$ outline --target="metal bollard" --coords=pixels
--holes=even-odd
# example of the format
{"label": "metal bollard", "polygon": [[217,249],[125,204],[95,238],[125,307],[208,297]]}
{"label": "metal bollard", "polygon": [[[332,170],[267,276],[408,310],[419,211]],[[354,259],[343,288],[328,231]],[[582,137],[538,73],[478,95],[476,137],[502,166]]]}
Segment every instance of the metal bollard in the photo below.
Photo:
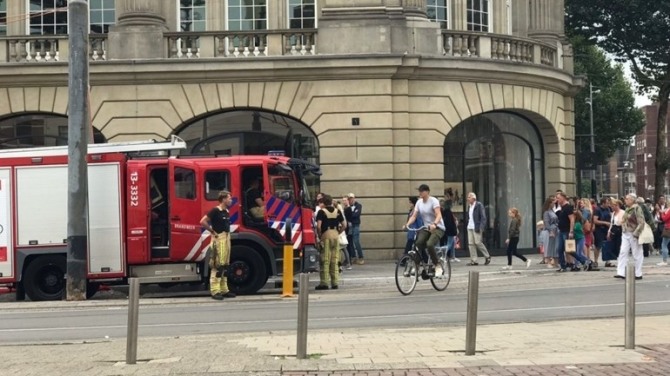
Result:
{"label": "metal bollard", "polygon": [[628,264],[626,268],[625,297],[625,349],[635,349],[635,313],[636,309],[635,304],[636,304],[635,291],[635,268],[633,264]]}
{"label": "metal bollard", "polygon": [[301,273],[299,281],[298,319],[297,348],[297,359],[305,359],[307,355],[307,340],[308,318],[309,278],[309,273]]}
{"label": "metal bollard", "polygon": [[466,346],[465,355],[470,356],[475,355],[476,349],[477,311],[478,313],[478,296],[479,276],[479,272],[475,271],[469,271],[468,294],[466,328]]}
{"label": "metal bollard", "polygon": [[126,364],[136,364],[137,356],[138,325],[139,309],[139,302],[140,282],[138,278],[130,278],[129,283],[128,318],[127,325],[127,336],[126,359]]}

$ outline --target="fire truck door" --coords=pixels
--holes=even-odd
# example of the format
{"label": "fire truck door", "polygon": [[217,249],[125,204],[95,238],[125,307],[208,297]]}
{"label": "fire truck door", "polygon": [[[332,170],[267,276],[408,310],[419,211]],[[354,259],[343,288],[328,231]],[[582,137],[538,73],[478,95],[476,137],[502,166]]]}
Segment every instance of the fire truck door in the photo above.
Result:
{"label": "fire truck door", "polygon": [[4,278],[8,278],[13,276],[13,244],[11,226],[11,205],[10,182],[11,176],[10,169],[0,169],[0,280]]}
{"label": "fire truck door", "polygon": [[204,214],[201,208],[203,199],[202,178],[198,167],[193,161],[174,159],[169,159],[169,211],[170,233],[170,261],[195,261],[206,247],[208,239],[201,231],[200,220]]}

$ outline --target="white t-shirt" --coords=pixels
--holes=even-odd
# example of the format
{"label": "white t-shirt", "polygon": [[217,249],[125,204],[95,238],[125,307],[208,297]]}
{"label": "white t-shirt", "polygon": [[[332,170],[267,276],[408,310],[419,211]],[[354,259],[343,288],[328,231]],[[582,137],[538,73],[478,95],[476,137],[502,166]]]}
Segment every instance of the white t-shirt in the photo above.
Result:
{"label": "white t-shirt", "polygon": [[476,202],[469,206],[469,210],[468,221],[467,229],[471,230],[475,230],[475,225],[473,217]]}
{"label": "white t-shirt", "polygon": [[[415,206],[415,210],[421,218],[425,226],[427,226],[435,222],[436,217],[435,212],[435,208],[440,208],[439,201],[434,197],[428,196],[425,202],[422,198],[418,200]],[[444,220],[441,220],[437,226],[439,229],[445,230]]]}

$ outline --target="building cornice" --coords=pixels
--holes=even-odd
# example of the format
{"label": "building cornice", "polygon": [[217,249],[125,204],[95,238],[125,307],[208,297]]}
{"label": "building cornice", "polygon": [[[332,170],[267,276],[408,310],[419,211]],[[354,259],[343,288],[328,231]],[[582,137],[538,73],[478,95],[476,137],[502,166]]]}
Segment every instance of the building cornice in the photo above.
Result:
{"label": "building cornice", "polygon": [[[340,80],[379,79],[436,80],[496,83],[540,88],[550,90],[568,96],[574,96],[581,88],[580,79],[562,70],[542,65],[513,62],[493,59],[383,54],[385,55],[355,55],[341,56],[325,55],[290,57],[272,57],[253,59],[201,59],[125,60],[92,62],[90,66],[90,80],[92,86],[124,85],[149,85],[195,83]],[[21,63],[7,63],[0,70],[0,87],[66,86],[68,81],[68,63],[31,64]]]}

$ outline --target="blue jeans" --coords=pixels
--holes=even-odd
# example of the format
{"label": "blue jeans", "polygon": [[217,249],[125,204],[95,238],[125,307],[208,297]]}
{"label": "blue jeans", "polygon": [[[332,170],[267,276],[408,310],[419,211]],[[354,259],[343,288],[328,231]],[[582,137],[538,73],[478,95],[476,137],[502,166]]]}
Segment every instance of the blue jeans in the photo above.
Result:
{"label": "blue jeans", "polygon": [[446,245],[447,249],[447,257],[450,258],[455,258],[455,236],[447,236],[447,241]]}
{"label": "blue jeans", "polygon": [[360,244],[360,224],[351,224],[348,231],[350,235],[348,237],[349,244],[348,245],[348,251],[351,259],[358,258],[363,259],[364,257],[362,248]]}
{"label": "blue jeans", "polygon": [[669,251],[668,246],[670,243],[670,238],[662,238],[662,258],[663,262],[667,262],[668,261]]}
{"label": "blue jeans", "polygon": [[576,241],[576,247],[577,253],[585,258],[586,258],[585,253],[585,238],[583,238],[581,239]]}
{"label": "blue jeans", "polygon": [[[557,247],[559,258],[559,262],[561,269],[566,269],[567,267],[565,253],[565,242],[570,234],[562,231],[558,238],[558,242]],[[587,258],[582,254],[577,253],[570,255],[585,266],[588,263]]]}

